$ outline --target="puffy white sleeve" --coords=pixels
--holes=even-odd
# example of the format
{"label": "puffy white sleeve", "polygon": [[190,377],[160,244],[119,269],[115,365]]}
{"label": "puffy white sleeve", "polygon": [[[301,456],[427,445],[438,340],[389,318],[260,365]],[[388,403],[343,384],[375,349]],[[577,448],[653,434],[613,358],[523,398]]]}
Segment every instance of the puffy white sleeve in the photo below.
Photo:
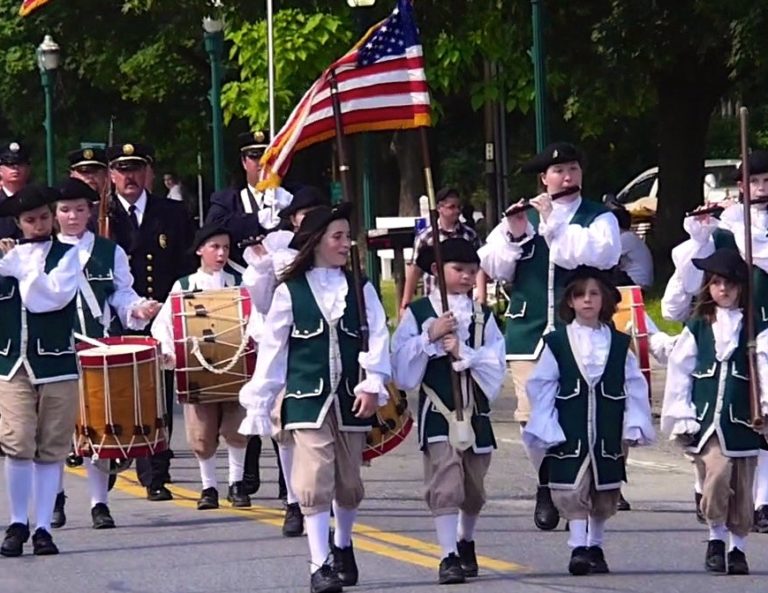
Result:
{"label": "puffy white sleeve", "polygon": [[[757,266],[764,271],[768,272],[768,236],[763,228],[758,228],[753,221],[752,230],[752,256],[753,264]],[[731,225],[729,228],[733,233],[736,245],[742,257],[744,257],[745,249],[745,234],[744,230],[745,226],[742,222]]]}
{"label": "puffy white sleeve", "polygon": [[621,254],[620,234],[616,218],[609,212],[598,216],[588,227],[572,224],[558,211],[553,211],[546,222],[542,221],[539,225],[539,232],[546,240],[550,248],[550,257],[555,264],[566,269],[573,269],[580,265],[587,265],[602,269],[610,269],[618,264]]}
{"label": "puffy white sleeve", "polygon": [[[169,354],[175,357],[175,347],[173,333],[173,321],[171,299],[169,295],[154,320],[151,327],[151,336],[160,342],[162,354]],[[182,286],[177,280],[172,287],[171,294],[182,292]]]}
{"label": "puffy white sleeve", "polygon": [[661,364],[666,365],[670,354],[677,340],[678,336],[668,334],[659,330],[656,325],[648,314],[644,312],[649,341],[649,349],[652,356]]}
{"label": "puffy white sleeve", "polygon": [[763,330],[756,338],[758,374],[760,390],[761,410],[763,416],[768,416],[768,330]]}
{"label": "puffy white sleeve", "polygon": [[656,435],[653,424],[647,382],[639,367],[635,354],[630,350],[627,355],[625,366],[625,387],[626,401],[623,430],[623,440],[642,446],[651,444],[655,441]]}
{"label": "puffy white sleeve", "polygon": [[418,332],[416,321],[410,308],[406,308],[399,324],[392,337],[392,349],[391,360],[393,380],[398,388],[405,391],[417,389],[422,382],[430,357],[446,354],[442,351],[438,351],[434,343],[430,342],[428,335],[429,324],[424,324],[421,332]]}
{"label": "puffy white sleeve", "polygon": [[[666,319],[676,321],[684,321],[690,316],[692,308],[692,300],[700,291],[703,279],[703,272],[695,267],[690,261],[694,258],[706,258],[716,250],[710,233],[706,240],[690,239],[675,247],[672,252],[672,259],[675,266],[675,271],[668,281],[661,303],[662,316]],[[687,223],[688,228],[697,228]]]}
{"label": "puffy white sleeve", "polygon": [[138,295],[133,288],[134,280],[130,270],[130,265],[126,254],[122,247],[115,243],[114,266],[113,270],[115,290],[108,298],[108,303],[115,312],[124,328],[139,331],[144,329],[150,321],[133,317],[133,311],[147,300]]}
{"label": "puffy white sleeve", "polygon": [[256,311],[265,316],[269,310],[276,284],[276,279],[273,268],[272,257],[269,253],[263,256],[256,255],[250,247],[243,251],[243,257],[248,265],[242,277],[242,284],[248,291],[252,304]]}
{"label": "puffy white sleeve", "polygon": [[518,243],[510,241],[507,232],[508,226],[505,219],[495,227],[488,236],[485,244],[477,251],[480,259],[480,266],[486,274],[494,280],[513,281],[517,262],[520,258],[522,253],[522,246],[528,241],[532,239],[534,232],[529,222],[525,240]]}
{"label": "puffy white sleeve", "polygon": [[540,358],[526,384],[526,390],[531,407],[531,412],[529,420],[522,433],[522,439],[527,446],[534,449],[541,449],[545,450],[562,443],[567,439],[559,423],[558,413],[555,406],[555,399],[559,391],[559,368],[556,360],[549,347],[545,345]]}
{"label": "puffy white sleeve", "polygon": [[484,328],[484,343],[480,348],[476,349],[471,348],[465,344],[459,344],[459,358],[452,364],[455,371],[460,372],[468,369],[477,384],[490,402],[496,401],[501,391],[506,370],[505,359],[506,352],[504,338],[499,329],[494,317],[490,314]]}
{"label": "puffy white sleeve", "polygon": [[272,431],[270,412],[277,396],[286,384],[287,377],[288,343],[293,322],[292,303],[289,289],[284,283],[276,288],[272,304],[264,321],[265,327],[261,337],[254,375],[241,389],[239,395],[240,404],[246,409],[246,416],[239,428],[239,433],[247,435],[256,434],[266,436],[271,435]]}
{"label": "puffy white sleeve", "polygon": [[696,434],[700,429],[700,425],[696,419],[696,409],[692,402],[692,381],[691,374],[696,366],[698,352],[695,340],[689,329],[685,328],[679,337],[669,357],[661,416],[661,430],[673,438],[678,435],[687,434]]}
{"label": "puffy white sleeve", "polygon": [[373,393],[378,395],[380,406],[386,404],[389,396],[386,386],[392,374],[390,361],[389,334],[386,322],[386,315],[378,295],[371,283],[367,282],[363,287],[367,319],[369,330],[369,347],[367,352],[360,352],[358,359],[359,364],[366,372],[366,378],[353,389],[356,395],[362,392]]}

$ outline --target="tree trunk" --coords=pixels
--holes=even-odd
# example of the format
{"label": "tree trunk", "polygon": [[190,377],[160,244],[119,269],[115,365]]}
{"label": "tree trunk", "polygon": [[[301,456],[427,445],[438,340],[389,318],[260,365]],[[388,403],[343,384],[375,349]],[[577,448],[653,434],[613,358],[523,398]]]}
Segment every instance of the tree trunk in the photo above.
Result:
{"label": "tree trunk", "polygon": [[395,133],[392,142],[391,148],[397,159],[400,176],[399,205],[398,212],[400,216],[419,216],[418,198],[425,193],[425,183],[424,179],[419,130],[402,130]]}

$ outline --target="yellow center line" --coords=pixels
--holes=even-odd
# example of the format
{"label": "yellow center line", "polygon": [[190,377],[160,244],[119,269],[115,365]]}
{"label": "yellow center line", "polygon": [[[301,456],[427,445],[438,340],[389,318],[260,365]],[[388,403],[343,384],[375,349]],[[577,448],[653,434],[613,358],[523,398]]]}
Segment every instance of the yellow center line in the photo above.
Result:
{"label": "yellow center line", "polygon": [[[356,523],[353,532],[360,537],[355,537],[354,544],[356,549],[429,569],[436,570],[442,555],[439,546],[422,540],[379,529],[369,525]],[[241,516],[246,515],[249,519],[265,524],[281,528],[284,514],[282,510],[254,504],[251,508],[238,509],[230,507],[222,507],[213,510],[224,514]],[[500,572],[531,572],[531,567],[484,556],[478,556],[478,562],[482,569]],[[171,502],[177,506],[189,509],[196,509],[196,502],[200,494],[193,490],[175,485],[166,485],[175,497]],[[138,498],[146,498],[146,489],[134,479],[119,474],[114,489]],[[64,469],[69,473],[84,478],[86,471],[82,468],[68,468]]]}

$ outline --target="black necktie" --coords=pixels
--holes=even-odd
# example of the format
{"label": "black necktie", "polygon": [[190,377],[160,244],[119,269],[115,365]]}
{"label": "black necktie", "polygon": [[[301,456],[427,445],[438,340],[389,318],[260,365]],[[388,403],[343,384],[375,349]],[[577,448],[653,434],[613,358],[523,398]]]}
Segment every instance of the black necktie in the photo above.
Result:
{"label": "black necktie", "polygon": [[134,231],[139,231],[139,224],[138,217],[136,211],[137,209],[135,205],[131,205],[129,208],[129,218]]}

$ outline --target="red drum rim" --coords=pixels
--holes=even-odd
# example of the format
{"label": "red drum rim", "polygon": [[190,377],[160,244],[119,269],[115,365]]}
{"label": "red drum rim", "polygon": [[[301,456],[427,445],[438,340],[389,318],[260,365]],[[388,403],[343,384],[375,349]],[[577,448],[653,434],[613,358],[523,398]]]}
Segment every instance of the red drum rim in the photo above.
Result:
{"label": "red drum rim", "polygon": [[128,364],[135,362],[144,362],[156,360],[158,356],[159,342],[153,338],[146,336],[115,336],[98,339],[106,345],[133,345],[146,346],[146,349],[131,353],[95,354],[88,354],[89,350],[95,348],[92,344],[81,342],[77,344],[77,354],[82,366],[102,368],[107,362],[111,365]]}

